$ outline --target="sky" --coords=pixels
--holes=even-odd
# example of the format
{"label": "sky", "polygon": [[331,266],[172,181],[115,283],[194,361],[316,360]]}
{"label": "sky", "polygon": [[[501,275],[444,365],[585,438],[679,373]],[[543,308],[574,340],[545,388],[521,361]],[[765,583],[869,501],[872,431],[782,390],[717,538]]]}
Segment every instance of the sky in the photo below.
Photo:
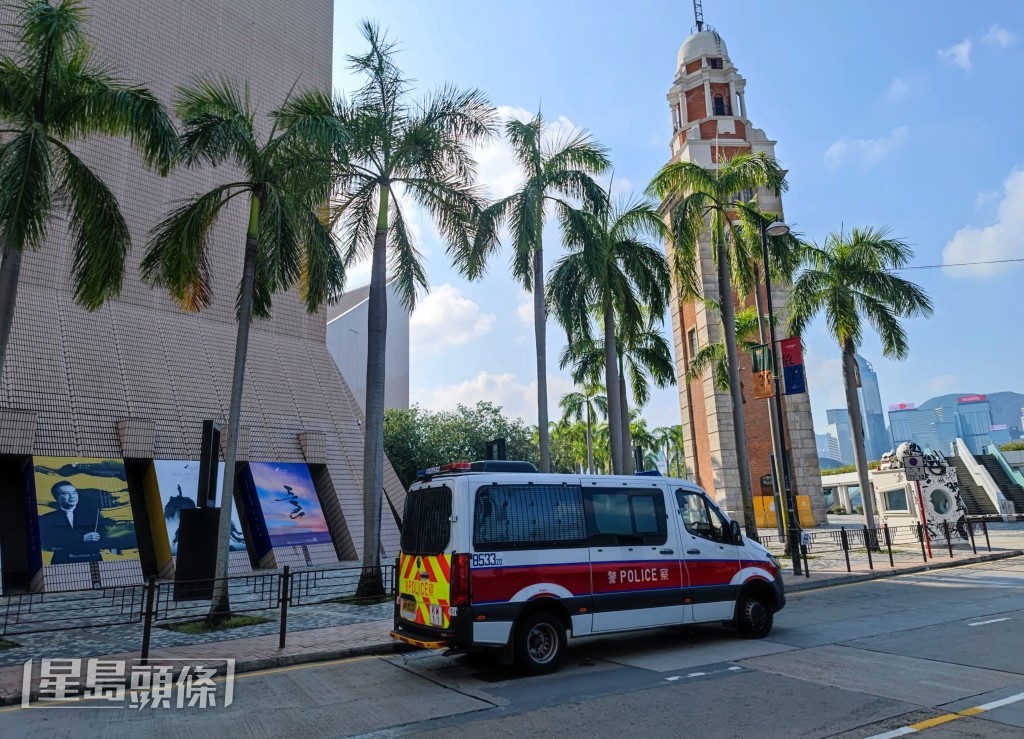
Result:
{"label": "sky", "polygon": [[[906,321],[911,356],[901,363],[886,359],[871,330],[859,351],[878,371],[883,403],[920,402],[940,393],[1024,391],[1024,344],[1019,337],[1024,262],[954,267],[941,265],[1024,257],[1024,140],[1019,134],[1024,105],[1018,76],[1024,65],[1024,3],[1014,0],[973,3],[921,0],[893,3],[823,3],[813,0],[766,3],[753,0],[704,0],[705,20],[720,33],[746,85],[748,119],[777,143],[776,155],[789,173],[784,215],[795,231],[820,244],[829,231],[856,226],[886,226],[914,247],[913,266],[941,266],[902,272],[926,289],[936,306],[933,317]],[[364,17],[377,21],[400,46],[399,62],[423,93],[447,82],[483,90],[504,116],[528,117],[539,108],[561,131],[584,127],[611,150],[616,194],[640,193],[669,156],[671,121],[666,95],[674,77],[677,50],[695,27],[690,3],[653,0],[624,3],[609,0],[499,3],[394,0],[372,4],[338,0],[334,11],[334,86],[348,92],[357,85],[347,69],[346,55],[366,48],[356,23]],[[504,246],[481,281],[469,283],[447,264],[443,246],[426,217],[418,217],[415,230],[431,286],[411,318],[410,401],[435,410],[483,399],[501,404],[509,414],[536,423],[536,374],[531,303],[508,273],[510,251]],[[825,431],[825,409],[844,406],[839,352],[820,318],[805,335],[807,374],[816,429]],[[510,193],[519,179],[506,147],[498,142],[479,151],[480,177],[493,197]],[[551,320],[548,335],[549,400],[552,418],[558,417],[558,399],[573,386],[556,362],[565,336]],[[652,427],[680,423],[677,389],[656,390],[643,413]],[[561,252],[555,227],[545,230],[546,262],[549,268]],[[368,264],[353,268],[350,285],[368,282]]]}

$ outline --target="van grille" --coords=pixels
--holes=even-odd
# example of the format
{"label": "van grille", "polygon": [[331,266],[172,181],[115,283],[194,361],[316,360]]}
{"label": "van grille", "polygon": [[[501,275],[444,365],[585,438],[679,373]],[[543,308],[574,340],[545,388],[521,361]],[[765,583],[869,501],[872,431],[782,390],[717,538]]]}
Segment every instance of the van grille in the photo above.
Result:
{"label": "van grille", "polygon": [[452,499],[451,490],[446,486],[410,491],[406,501],[401,540],[402,551],[407,554],[429,556],[434,556],[443,552],[449,542],[452,510]]}

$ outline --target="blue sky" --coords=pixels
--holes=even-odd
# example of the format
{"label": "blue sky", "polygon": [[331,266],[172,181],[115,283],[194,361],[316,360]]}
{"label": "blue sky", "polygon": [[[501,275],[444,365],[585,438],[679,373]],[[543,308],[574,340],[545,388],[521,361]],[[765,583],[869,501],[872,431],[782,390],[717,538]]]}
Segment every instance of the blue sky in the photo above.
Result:
{"label": "blue sky", "polygon": [[[1022,110],[1019,75],[1024,65],[1024,4],[1016,1],[973,3],[934,0],[894,3],[757,2],[753,0],[705,0],[705,20],[720,32],[746,84],[749,120],[778,143],[777,156],[789,172],[790,191],[784,199],[787,221],[813,241],[842,226],[885,225],[914,245],[916,266],[1024,257],[1024,142],[1019,135]],[[641,190],[667,158],[671,123],[665,95],[673,80],[677,50],[694,26],[689,2],[598,3],[577,1],[494,3],[391,0],[373,5],[338,1],[335,11],[335,88],[353,89],[344,55],[365,48],[356,25],[363,16],[375,19],[401,44],[400,63],[423,91],[445,82],[483,89],[503,113],[527,115],[541,106],[546,117],[564,127],[583,126],[612,150],[617,190]],[[501,252],[484,280],[470,284],[450,269],[436,234],[424,218],[417,226],[432,289],[412,318],[411,399],[433,409],[491,399],[532,423],[536,421],[533,333],[521,290],[508,277],[508,250]],[[1020,323],[1024,262],[995,265],[906,271],[930,293],[936,306],[933,318],[907,322],[912,355],[901,363],[886,360],[871,333],[860,351],[878,371],[883,403],[919,402],[943,392],[1023,391],[1024,345],[1014,327]],[[816,427],[824,429],[826,408],[844,406],[838,353],[820,321],[806,334],[808,374]],[[481,175],[494,194],[504,194],[517,180],[507,153],[500,143],[481,152]],[[557,400],[572,385],[555,361],[565,337],[552,323],[549,333],[551,415],[557,414]],[[680,422],[676,390],[657,391],[644,414],[653,426]],[[558,257],[557,231],[545,232],[548,266]],[[353,272],[353,284],[368,280],[368,267]]]}

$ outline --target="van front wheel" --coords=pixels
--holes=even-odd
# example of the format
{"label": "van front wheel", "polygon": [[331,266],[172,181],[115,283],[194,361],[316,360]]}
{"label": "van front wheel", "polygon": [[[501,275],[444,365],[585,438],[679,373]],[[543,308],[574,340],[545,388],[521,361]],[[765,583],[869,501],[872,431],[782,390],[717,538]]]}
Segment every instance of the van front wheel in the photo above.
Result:
{"label": "van front wheel", "polygon": [[566,647],[566,634],[565,627],[555,615],[545,611],[540,611],[528,617],[516,630],[516,660],[521,669],[532,674],[543,674],[554,672],[562,664]]}
{"label": "van front wheel", "polygon": [[746,592],[738,601],[736,611],[735,622],[737,630],[742,637],[753,639],[764,638],[771,632],[773,625],[773,612],[770,604],[764,596],[756,592]]}

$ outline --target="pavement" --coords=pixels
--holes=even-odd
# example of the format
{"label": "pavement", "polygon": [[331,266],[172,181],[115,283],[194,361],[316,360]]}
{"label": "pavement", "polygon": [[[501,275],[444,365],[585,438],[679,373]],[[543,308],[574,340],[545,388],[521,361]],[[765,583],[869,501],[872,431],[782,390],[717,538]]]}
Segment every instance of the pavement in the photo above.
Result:
{"label": "pavement", "polygon": [[1024,558],[1012,558],[792,593],[769,638],[745,641],[721,626],[682,627],[574,640],[562,671],[549,676],[525,677],[478,656],[447,657],[427,651],[365,656],[246,673],[236,677],[232,706],[107,711],[88,701],[0,709],[0,736],[24,738],[90,735],[115,737],[219,735],[388,738],[411,735],[434,737],[646,736],[887,738],[918,732],[931,737],[1021,737],[1024,731]]}
{"label": "pavement", "polygon": [[[356,606],[340,604],[319,604],[293,608],[289,613],[286,648],[279,648],[279,626],[277,609],[254,612],[267,618],[267,623],[201,635],[187,635],[154,627],[150,658],[198,664],[213,657],[234,659],[236,674],[369,655],[389,655],[408,650],[387,636],[393,626],[391,603],[372,606]],[[101,658],[109,660],[137,660],[139,649],[125,649],[125,645],[142,645],[142,626],[138,624],[8,636],[18,646],[0,651],[0,705],[19,704],[23,698],[25,662],[45,658]],[[795,577],[790,570],[785,576],[787,593],[791,593],[999,560],[1024,554],[1024,526],[994,525],[990,530],[993,552],[981,551],[976,555],[960,546],[951,560],[939,551],[926,565],[916,556],[898,560],[892,568],[885,557],[876,556],[871,570],[865,557],[853,557],[851,573],[846,572],[844,559],[818,552],[810,561],[810,577]],[[30,700],[37,699],[38,689],[30,689]]]}

